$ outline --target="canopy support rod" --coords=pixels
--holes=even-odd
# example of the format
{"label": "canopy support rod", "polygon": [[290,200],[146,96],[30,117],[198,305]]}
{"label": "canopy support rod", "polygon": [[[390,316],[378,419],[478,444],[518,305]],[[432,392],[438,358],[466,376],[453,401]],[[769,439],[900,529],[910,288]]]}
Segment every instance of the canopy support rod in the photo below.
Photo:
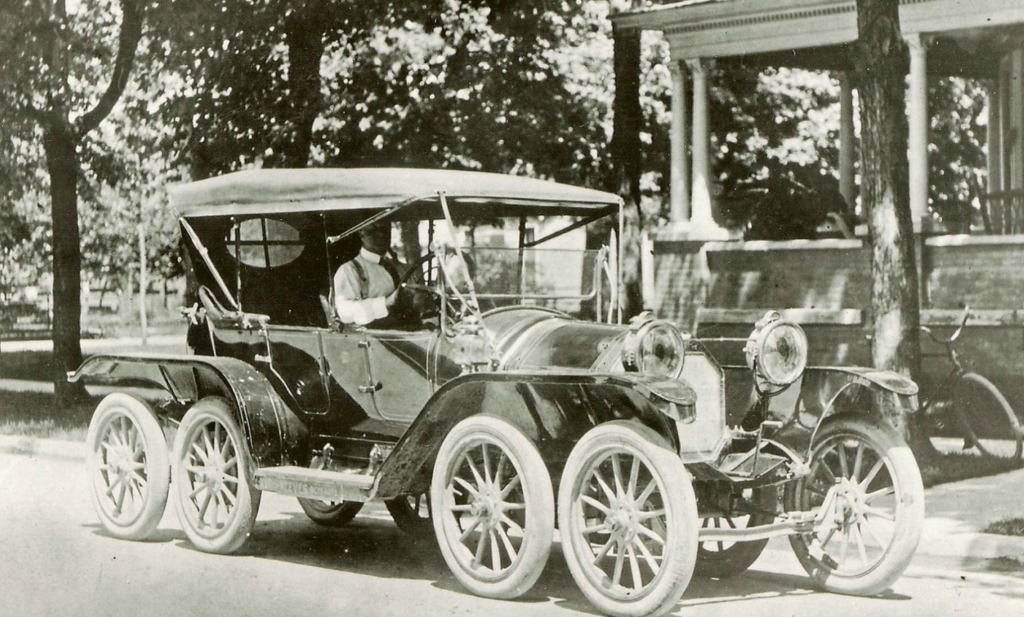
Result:
{"label": "canopy support rod", "polygon": [[226,283],[210,259],[208,251],[201,241],[198,235],[183,217],[179,219],[179,223],[185,231],[191,241],[218,285],[218,286],[234,310],[240,310],[239,305]]}

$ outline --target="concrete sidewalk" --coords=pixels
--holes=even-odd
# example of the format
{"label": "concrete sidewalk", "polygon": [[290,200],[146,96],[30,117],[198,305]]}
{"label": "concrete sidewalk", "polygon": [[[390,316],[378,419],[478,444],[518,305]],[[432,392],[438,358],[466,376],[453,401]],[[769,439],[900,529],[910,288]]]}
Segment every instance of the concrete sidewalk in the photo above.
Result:
{"label": "concrete sidewalk", "polygon": [[[982,533],[983,529],[990,523],[1010,518],[1024,518],[1024,469],[1003,474],[942,485],[926,489],[926,517],[917,554],[922,555],[969,560],[1011,559],[1024,565],[1024,538]],[[84,461],[87,451],[84,443],[11,436],[0,436],[0,452]]]}
{"label": "concrete sidewalk", "polygon": [[[82,352],[85,356],[115,349],[132,349],[138,351],[150,350],[169,351],[184,353],[186,349],[184,333],[169,335],[164,334],[148,336],[144,345],[140,337],[131,337],[88,339],[81,339]],[[0,343],[0,353],[30,351],[52,351],[52,340],[5,340]]]}
{"label": "concrete sidewalk", "polygon": [[1024,468],[1007,473],[935,486],[926,490],[926,519],[919,552],[937,556],[967,556],[981,559],[1008,558],[1024,563],[1024,538],[982,533],[990,523],[1013,518],[1024,518]]}

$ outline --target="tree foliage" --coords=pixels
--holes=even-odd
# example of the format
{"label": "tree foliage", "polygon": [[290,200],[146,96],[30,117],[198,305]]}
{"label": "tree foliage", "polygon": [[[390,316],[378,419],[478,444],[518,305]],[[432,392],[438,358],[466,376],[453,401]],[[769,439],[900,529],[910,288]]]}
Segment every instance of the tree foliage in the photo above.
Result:
{"label": "tree foliage", "polygon": [[65,402],[85,392],[67,383],[65,375],[81,362],[81,251],[78,212],[79,191],[90,173],[102,178],[106,169],[104,158],[89,148],[88,137],[112,111],[128,82],[142,30],[145,3],[141,0],[81,0],[72,4],[62,0],[22,0],[0,6],[0,47],[6,51],[0,57],[0,86],[6,95],[0,100],[0,124],[23,130],[38,129],[27,136],[40,139],[44,154],[52,221],[54,382],[58,399]]}
{"label": "tree foliage", "polygon": [[930,79],[928,95],[931,121],[929,156],[930,208],[950,233],[970,233],[977,212],[978,191],[985,190],[986,158],[984,147],[987,141],[986,127],[983,123],[987,113],[986,97],[983,87],[978,81],[959,77],[937,78]]}
{"label": "tree foliage", "polygon": [[[566,54],[566,45],[586,46],[604,19],[606,8],[602,2],[566,2],[553,8],[541,0],[518,2],[436,0],[424,3],[391,2],[347,3],[222,0],[175,0],[175,22],[168,25],[167,64],[182,79],[164,117],[174,127],[176,148],[189,153],[197,176],[219,173],[245,166],[376,166],[380,165],[450,167],[529,174],[594,185],[603,170],[607,107],[585,97],[572,72],[587,61],[585,55]],[[297,88],[294,79],[297,38],[289,35],[291,23],[317,23],[320,35],[312,52],[321,51],[309,76],[317,87]],[[285,156],[288,146],[302,140],[308,134],[306,152]],[[236,19],[244,6],[245,19]],[[188,19],[179,18],[187,6]]]}

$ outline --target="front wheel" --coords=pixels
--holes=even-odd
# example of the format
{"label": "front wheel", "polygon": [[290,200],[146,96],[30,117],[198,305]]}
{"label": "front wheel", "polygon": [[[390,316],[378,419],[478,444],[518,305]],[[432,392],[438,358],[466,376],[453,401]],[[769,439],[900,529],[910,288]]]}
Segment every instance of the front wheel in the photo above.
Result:
{"label": "front wheel", "polygon": [[549,473],[534,443],[514,426],[503,420],[488,416],[472,416],[458,423],[442,442],[433,470],[430,497],[433,513],[433,526],[442,555],[456,578],[471,592],[481,596],[504,599],[520,597],[536,583],[547,561],[553,537],[554,521],[554,499]]}
{"label": "front wheel", "polygon": [[94,509],[107,532],[116,537],[129,540],[145,540],[156,530],[164,511],[169,491],[170,471],[167,445],[159,423],[147,405],[134,397],[121,393],[112,393],[103,399],[97,408],[90,423],[87,436],[87,464],[90,481],[90,496]]}
{"label": "front wheel", "polygon": [[953,409],[964,436],[964,450],[976,449],[982,455],[1009,459],[1015,461],[1021,460],[1024,438],[1020,422],[1004,396],[987,378],[971,372],[963,375],[955,393]]}
{"label": "front wheel", "polygon": [[243,437],[227,401],[216,396],[199,400],[184,416],[175,439],[173,472],[177,493],[175,505],[179,521],[186,535],[195,547],[205,552],[224,554],[234,552],[245,543],[254,524],[262,493],[252,487],[248,455]]}
{"label": "front wheel", "polygon": [[589,431],[574,447],[567,461],[559,489],[559,525],[562,547],[570,572],[584,595],[603,613],[618,617],[640,617],[665,613],[674,607],[687,587],[693,573],[697,554],[698,524],[696,501],[689,474],[683,464],[662,437],[647,427],[635,423],[615,421],[601,425]]}
{"label": "front wheel", "polygon": [[906,569],[917,547],[924,519],[924,491],[918,467],[910,449],[894,430],[867,416],[848,416],[834,418],[824,424],[815,438],[809,464],[811,473],[787,487],[786,502],[788,510],[813,511],[818,517],[813,532],[790,536],[790,542],[801,564],[819,586],[828,591],[856,595],[874,595],[890,587]]}

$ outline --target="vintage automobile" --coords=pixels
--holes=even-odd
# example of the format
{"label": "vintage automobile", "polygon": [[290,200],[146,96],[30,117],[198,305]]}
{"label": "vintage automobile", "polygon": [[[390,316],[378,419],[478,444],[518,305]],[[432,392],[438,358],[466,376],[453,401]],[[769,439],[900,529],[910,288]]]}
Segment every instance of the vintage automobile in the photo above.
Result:
{"label": "vintage automobile", "polygon": [[[916,547],[924,513],[923,489],[917,465],[901,436],[903,420],[916,406],[916,384],[897,375],[863,368],[807,368],[808,342],[801,327],[769,311],[744,338],[698,340],[646,312],[621,324],[618,241],[622,234],[623,203],[616,195],[534,179],[473,172],[402,169],[249,170],[180,186],[172,192],[199,301],[188,310],[190,355],[111,354],[89,357],[69,379],[119,386],[97,408],[87,435],[90,495],[103,526],[113,536],[140,541],[155,531],[170,494],[187,539],[203,552],[230,553],[249,537],[264,490],[296,497],[314,523],[342,526],[370,499],[384,500],[399,526],[418,534],[432,530],[451,572],[470,592],[498,599],[522,596],[539,579],[557,534],[565,560],[582,593],[604,614],[630,616],[661,614],[674,608],[693,575],[728,576],[748,569],[771,537],[785,535],[812,579],[826,590],[867,596],[885,590],[903,573]],[[400,280],[406,306],[385,324],[341,325],[332,303],[332,275],[359,250],[358,231],[383,221],[398,229],[398,251],[407,266]]]}

